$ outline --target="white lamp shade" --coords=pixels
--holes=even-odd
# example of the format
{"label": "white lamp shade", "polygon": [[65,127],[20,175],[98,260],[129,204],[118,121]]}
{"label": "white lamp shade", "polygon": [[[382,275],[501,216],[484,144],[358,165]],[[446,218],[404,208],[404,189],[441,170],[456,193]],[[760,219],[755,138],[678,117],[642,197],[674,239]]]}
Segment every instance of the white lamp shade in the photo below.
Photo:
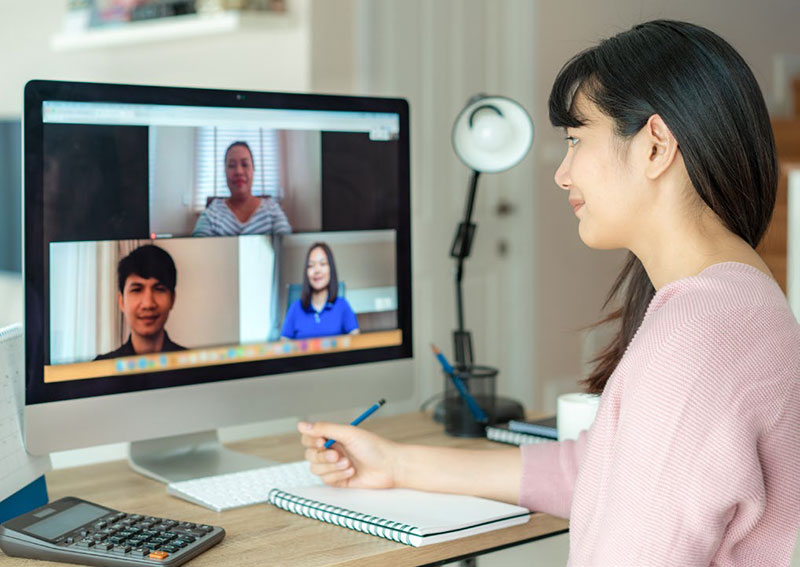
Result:
{"label": "white lamp shade", "polygon": [[458,116],[454,124],[452,135],[452,142],[456,155],[471,169],[481,172],[499,172],[513,167],[526,155],[532,144],[534,136],[533,123],[524,108],[516,102],[506,97],[478,95],[472,98]]}

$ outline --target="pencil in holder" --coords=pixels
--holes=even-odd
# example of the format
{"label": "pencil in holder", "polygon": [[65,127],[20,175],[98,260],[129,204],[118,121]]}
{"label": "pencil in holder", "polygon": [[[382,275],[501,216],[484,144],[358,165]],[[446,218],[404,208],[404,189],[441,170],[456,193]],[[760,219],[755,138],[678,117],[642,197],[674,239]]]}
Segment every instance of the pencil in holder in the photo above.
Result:
{"label": "pencil in holder", "polygon": [[478,419],[475,409],[464,395],[460,392],[453,379],[449,374],[445,373],[444,402],[444,418],[445,432],[450,435],[461,437],[485,437],[485,426],[493,422],[495,411],[497,369],[492,367],[475,365],[463,370],[456,370],[455,375],[461,382],[463,387],[486,415],[487,420]]}

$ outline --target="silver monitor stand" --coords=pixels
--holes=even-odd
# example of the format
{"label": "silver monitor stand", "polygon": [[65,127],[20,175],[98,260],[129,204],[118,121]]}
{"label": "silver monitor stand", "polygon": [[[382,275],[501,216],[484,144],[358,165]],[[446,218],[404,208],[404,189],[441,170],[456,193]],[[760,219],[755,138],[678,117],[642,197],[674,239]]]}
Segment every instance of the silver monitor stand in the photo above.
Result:
{"label": "silver monitor stand", "polygon": [[227,449],[219,441],[216,429],[192,434],[180,435],[155,439],[131,442],[129,450],[129,463],[132,469],[139,473],[164,483],[167,483],[262,468],[277,464],[273,461]]}

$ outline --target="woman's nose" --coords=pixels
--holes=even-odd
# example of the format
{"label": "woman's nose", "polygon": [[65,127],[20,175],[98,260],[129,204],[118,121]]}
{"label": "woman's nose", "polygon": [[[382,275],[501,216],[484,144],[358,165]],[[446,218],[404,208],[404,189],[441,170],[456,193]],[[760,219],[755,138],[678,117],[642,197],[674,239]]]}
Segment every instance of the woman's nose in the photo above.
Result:
{"label": "woman's nose", "polygon": [[571,178],[569,172],[569,155],[565,156],[560,165],[556,171],[554,177],[556,184],[563,189],[569,190],[571,185]]}

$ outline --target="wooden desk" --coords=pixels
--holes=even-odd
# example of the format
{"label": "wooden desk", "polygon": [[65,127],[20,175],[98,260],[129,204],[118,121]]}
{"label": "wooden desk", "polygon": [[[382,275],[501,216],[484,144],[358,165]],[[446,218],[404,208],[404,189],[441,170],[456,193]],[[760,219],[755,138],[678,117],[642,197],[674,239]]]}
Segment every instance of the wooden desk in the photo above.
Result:
{"label": "wooden desk", "polygon": [[[222,542],[189,563],[192,567],[234,565],[238,567],[251,567],[267,565],[388,565],[392,566],[438,564],[567,532],[568,521],[543,514],[534,514],[527,524],[444,543],[415,548],[292,514],[265,504],[217,513],[167,495],[164,485],[133,472],[123,460],[109,463],[53,471],[47,474],[48,491],[52,500],[69,495],[76,496],[127,512],[160,516],[185,521],[223,526],[228,534]],[[484,448],[491,450],[508,446],[482,440],[447,437],[428,414],[414,413],[398,416],[371,419],[362,426],[394,440],[440,446]],[[283,462],[303,459],[303,449],[299,442],[299,434],[293,433],[230,444],[231,448]],[[1,555],[3,566],[33,567],[59,564],[9,558]]]}

